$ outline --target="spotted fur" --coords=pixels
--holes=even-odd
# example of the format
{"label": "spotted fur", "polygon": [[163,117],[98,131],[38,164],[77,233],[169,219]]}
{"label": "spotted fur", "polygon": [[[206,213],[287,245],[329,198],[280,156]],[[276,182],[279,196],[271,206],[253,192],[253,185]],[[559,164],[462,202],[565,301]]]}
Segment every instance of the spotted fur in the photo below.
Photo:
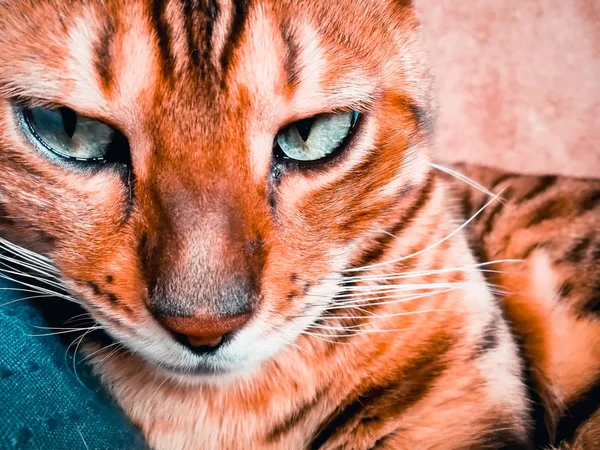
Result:
{"label": "spotted fur", "polygon": [[[0,242],[28,259],[28,266],[68,292],[62,296],[81,303],[119,347],[86,346],[97,374],[153,448],[169,450],[224,449],[532,449],[535,430],[535,404],[524,375],[538,369],[521,356],[511,320],[496,300],[468,244],[446,183],[429,163],[434,115],[430,73],[418,34],[419,19],[409,1],[343,0],[333,4],[324,0],[114,0],[21,2],[0,0]],[[127,150],[110,164],[92,166],[51,160],[33,148],[18,127],[14,105],[24,102],[29,105],[64,106],[117,128],[127,140]],[[306,167],[277,163],[272,153],[274,135],[285,125],[316,114],[350,110],[362,113],[355,132],[343,150],[323,164]],[[159,313],[186,318],[201,314],[224,316],[252,314],[251,320],[213,353],[191,352],[158,322]],[[568,214],[566,202],[557,201],[527,217],[527,230]],[[593,252],[591,240],[574,242],[565,258],[585,260]],[[585,304],[573,277],[572,301]],[[491,204],[484,217],[501,217],[496,204]],[[583,377],[573,400],[590,384]]]}

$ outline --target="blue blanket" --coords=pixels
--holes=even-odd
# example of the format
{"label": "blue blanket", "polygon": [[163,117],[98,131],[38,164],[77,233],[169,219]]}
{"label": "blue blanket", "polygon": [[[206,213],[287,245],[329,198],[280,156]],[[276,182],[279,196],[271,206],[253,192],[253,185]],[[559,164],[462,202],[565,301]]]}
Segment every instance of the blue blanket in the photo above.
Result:
{"label": "blue blanket", "polygon": [[117,407],[108,397],[80,360],[84,358],[79,353],[74,375],[72,351],[67,351],[68,345],[58,336],[33,336],[50,332],[37,327],[48,327],[44,317],[32,301],[16,301],[28,294],[14,290],[19,287],[0,278],[0,450],[11,449],[42,450],[84,450],[88,449],[105,450],[132,450],[146,448],[142,438]]}

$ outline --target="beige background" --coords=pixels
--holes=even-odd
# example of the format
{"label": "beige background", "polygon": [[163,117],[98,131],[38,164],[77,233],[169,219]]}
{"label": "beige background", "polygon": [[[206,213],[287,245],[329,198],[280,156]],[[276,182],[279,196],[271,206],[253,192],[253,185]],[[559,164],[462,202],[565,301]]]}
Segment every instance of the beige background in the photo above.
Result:
{"label": "beige background", "polygon": [[514,171],[538,173],[556,173],[600,177],[600,0],[416,0],[424,25],[423,33],[430,51],[438,86],[439,109],[438,124],[438,150],[442,160],[465,160],[499,166]]}

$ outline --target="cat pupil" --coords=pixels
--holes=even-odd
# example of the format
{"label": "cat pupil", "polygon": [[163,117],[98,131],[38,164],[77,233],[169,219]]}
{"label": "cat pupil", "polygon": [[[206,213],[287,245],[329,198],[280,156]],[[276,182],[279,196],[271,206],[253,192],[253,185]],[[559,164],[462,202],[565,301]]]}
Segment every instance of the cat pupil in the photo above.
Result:
{"label": "cat pupil", "polygon": [[300,136],[303,140],[305,142],[306,142],[310,134],[311,129],[314,122],[314,118],[308,118],[298,121],[296,124],[297,129]]}
{"label": "cat pupil", "polygon": [[77,114],[71,109],[64,107],[59,108],[59,112],[62,118],[63,122],[63,126],[65,131],[69,138],[72,138],[75,132],[77,125]]}

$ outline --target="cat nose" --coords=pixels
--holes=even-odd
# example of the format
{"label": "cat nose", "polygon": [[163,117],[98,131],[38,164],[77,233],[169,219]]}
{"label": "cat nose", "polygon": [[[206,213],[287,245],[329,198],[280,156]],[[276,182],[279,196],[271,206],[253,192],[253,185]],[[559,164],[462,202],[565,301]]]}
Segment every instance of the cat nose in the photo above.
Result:
{"label": "cat nose", "polygon": [[173,333],[178,341],[196,353],[213,351],[223,343],[226,336],[230,335],[244,326],[251,319],[252,313],[244,313],[232,316],[202,315],[191,317],[160,317],[159,320],[166,329]]}

